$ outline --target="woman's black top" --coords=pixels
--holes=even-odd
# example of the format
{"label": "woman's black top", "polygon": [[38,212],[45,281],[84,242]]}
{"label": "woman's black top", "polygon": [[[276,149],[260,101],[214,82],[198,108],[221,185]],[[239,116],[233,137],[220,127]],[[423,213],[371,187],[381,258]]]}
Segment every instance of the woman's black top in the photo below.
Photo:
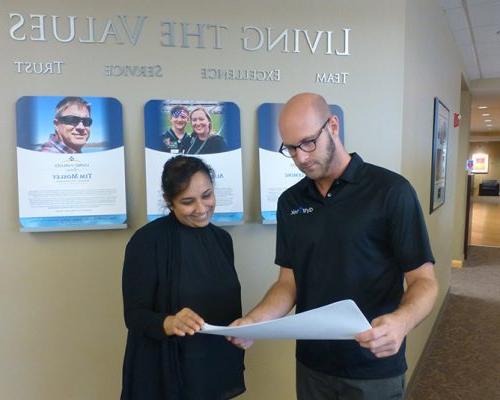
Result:
{"label": "woman's black top", "polygon": [[193,132],[192,136],[191,143],[186,152],[188,154],[210,154],[224,152],[227,150],[225,142],[223,137],[218,135],[211,135],[204,141],[200,140]]}
{"label": "woman's black top", "polygon": [[125,321],[129,330],[123,372],[122,400],[217,400],[230,399],[245,391],[243,372],[244,352],[234,346],[221,336],[198,334],[184,337],[166,336],[163,329],[163,322],[167,315],[173,315],[186,306],[198,313],[206,322],[217,325],[226,325],[241,316],[240,285],[235,271],[232,241],[228,233],[212,224],[202,228],[193,228],[182,225],[172,214],[149,223],[137,231],[128,243],[125,255],[123,275],[123,290]]}

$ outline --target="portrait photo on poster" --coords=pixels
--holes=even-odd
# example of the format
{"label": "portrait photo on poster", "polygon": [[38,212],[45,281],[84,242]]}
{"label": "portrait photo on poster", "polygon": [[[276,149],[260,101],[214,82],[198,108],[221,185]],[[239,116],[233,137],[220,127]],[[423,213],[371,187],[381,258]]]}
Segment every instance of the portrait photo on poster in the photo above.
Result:
{"label": "portrait photo on poster", "polygon": [[145,142],[147,148],[174,154],[189,154],[193,155],[221,153],[241,148],[239,110],[235,103],[223,102],[167,100],[149,100],[145,107]]}
{"label": "portrait photo on poster", "polygon": [[97,152],[109,150],[123,146],[122,110],[121,105],[116,99],[107,97],[57,96],[23,96],[16,102],[17,146],[29,150],[50,153],[68,154]]}

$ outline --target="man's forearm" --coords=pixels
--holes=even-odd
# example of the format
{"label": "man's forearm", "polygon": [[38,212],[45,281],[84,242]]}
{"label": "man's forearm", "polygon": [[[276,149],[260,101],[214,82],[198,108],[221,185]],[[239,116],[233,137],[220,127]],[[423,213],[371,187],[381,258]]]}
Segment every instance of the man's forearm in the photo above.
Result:
{"label": "man's forearm", "polygon": [[292,270],[281,269],[279,279],[273,284],[259,304],[255,307],[247,314],[246,318],[249,318],[255,322],[261,322],[281,317],[287,314],[295,306],[296,298],[296,289],[295,282]]}
{"label": "man's forearm", "polygon": [[438,285],[434,275],[432,264],[426,265],[424,263],[425,268],[429,269],[428,273],[419,276],[413,280],[409,280],[407,289],[404,294],[399,307],[395,312],[396,315],[400,315],[404,319],[406,327],[405,330],[407,334],[409,332],[413,329],[431,312],[437,297],[438,291]]}

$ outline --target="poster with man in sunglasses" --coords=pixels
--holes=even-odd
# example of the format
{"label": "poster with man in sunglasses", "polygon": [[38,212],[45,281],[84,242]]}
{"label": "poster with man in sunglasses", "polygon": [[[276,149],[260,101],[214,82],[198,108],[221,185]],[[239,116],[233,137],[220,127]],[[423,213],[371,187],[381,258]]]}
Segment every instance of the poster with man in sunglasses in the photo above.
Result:
{"label": "poster with man in sunglasses", "polygon": [[19,210],[19,219],[21,232],[103,229],[119,229],[127,227],[122,106],[118,100],[107,97],[51,96],[23,96],[16,102],[17,155]]}

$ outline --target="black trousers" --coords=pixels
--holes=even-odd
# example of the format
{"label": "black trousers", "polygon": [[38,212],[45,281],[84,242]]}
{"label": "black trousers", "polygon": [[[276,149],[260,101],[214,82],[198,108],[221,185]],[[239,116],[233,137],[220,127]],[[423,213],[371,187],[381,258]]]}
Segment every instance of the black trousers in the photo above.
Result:
{"label": "black trousers", "polygon": [[337,377],[313,370],[296,361],[296,388],[298,400],[404,400],[404,375],[383,379],[350,379]]}

